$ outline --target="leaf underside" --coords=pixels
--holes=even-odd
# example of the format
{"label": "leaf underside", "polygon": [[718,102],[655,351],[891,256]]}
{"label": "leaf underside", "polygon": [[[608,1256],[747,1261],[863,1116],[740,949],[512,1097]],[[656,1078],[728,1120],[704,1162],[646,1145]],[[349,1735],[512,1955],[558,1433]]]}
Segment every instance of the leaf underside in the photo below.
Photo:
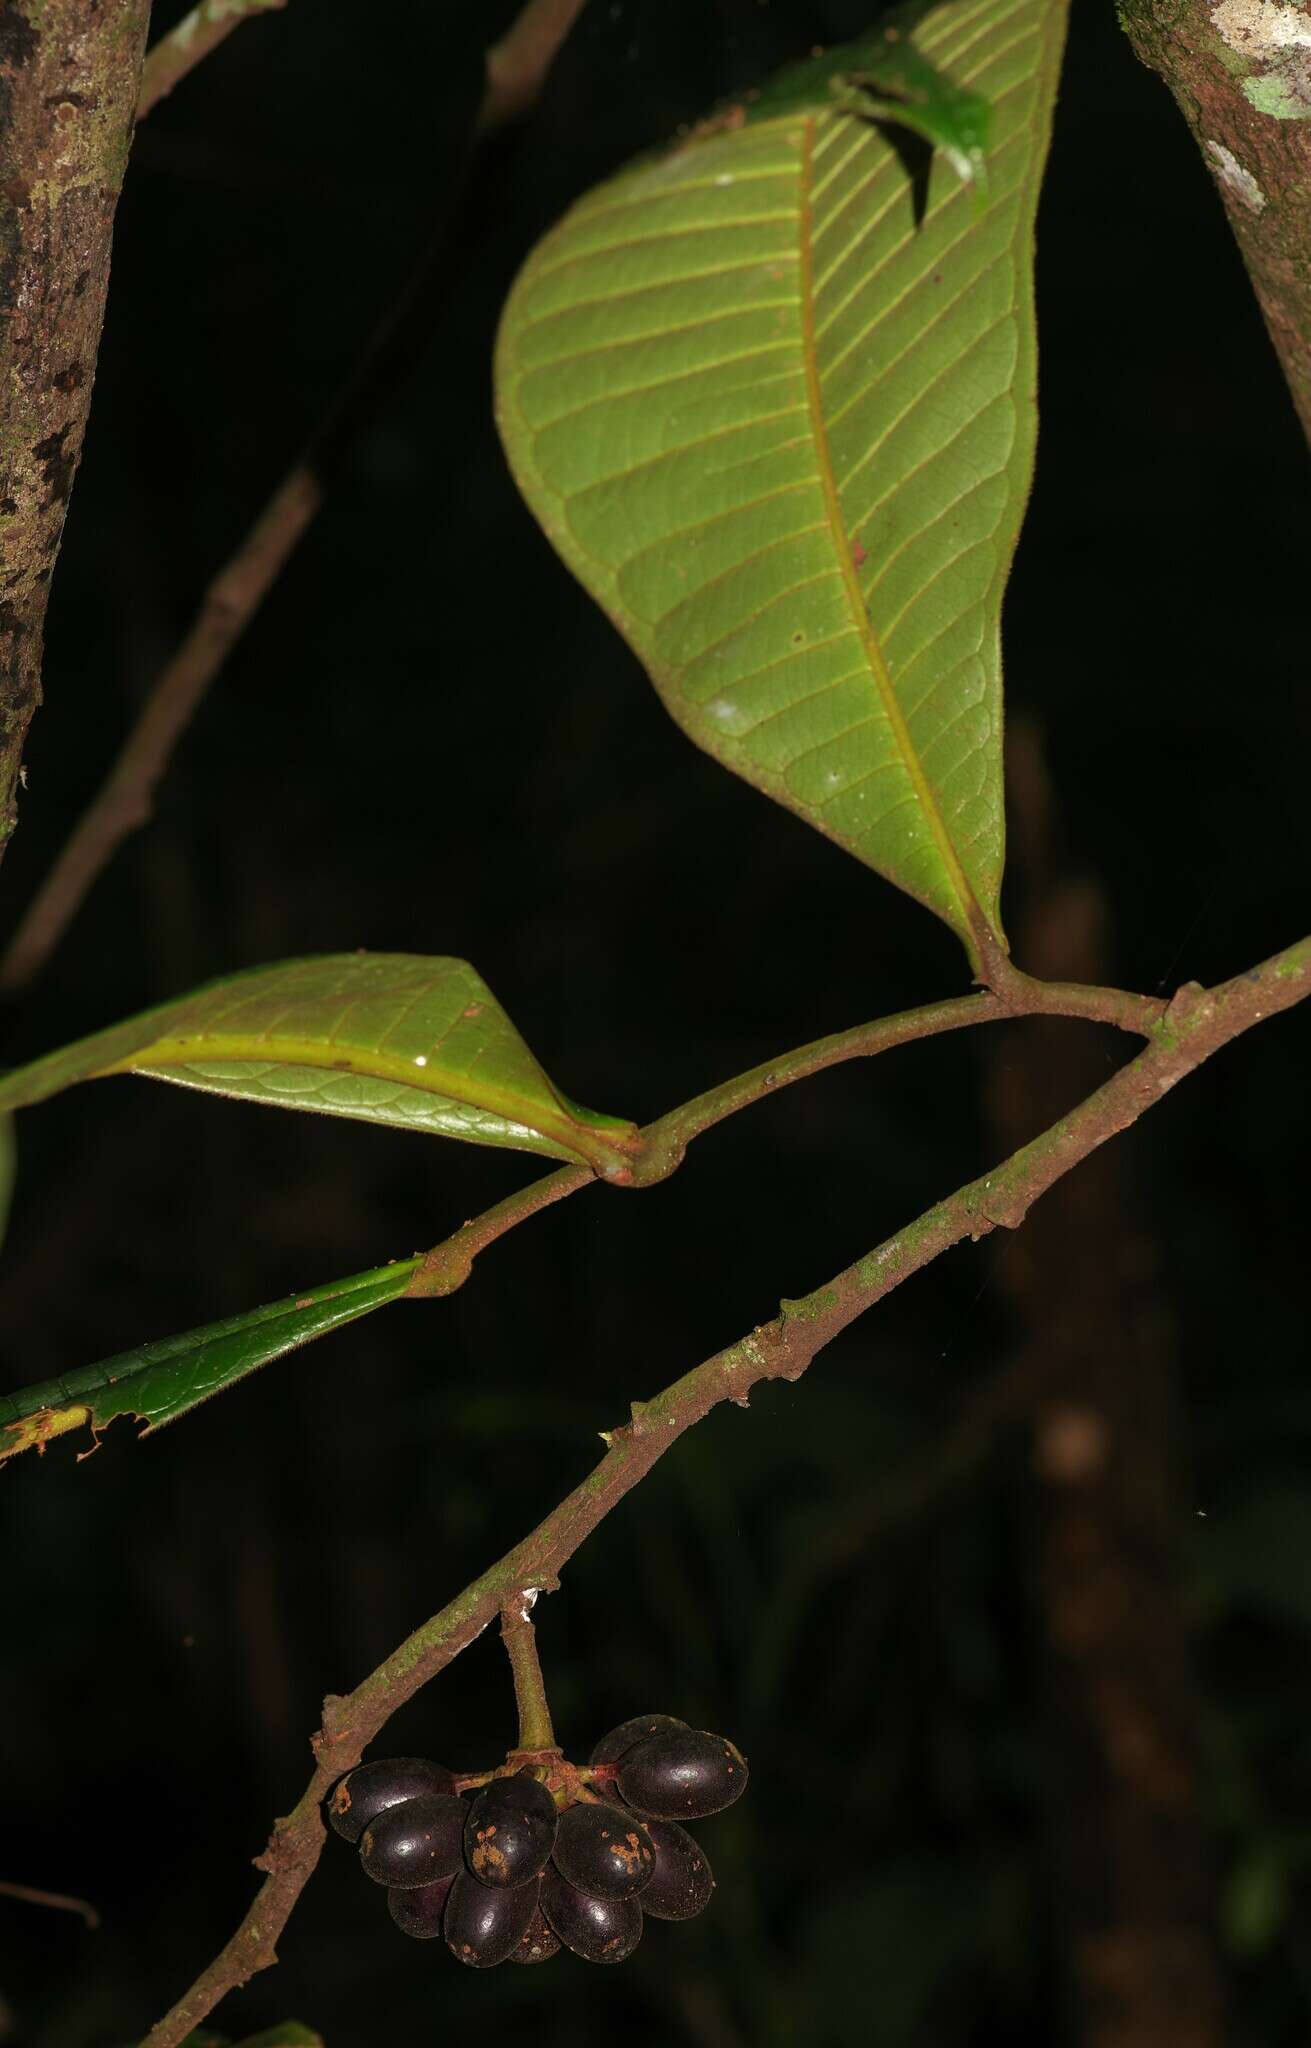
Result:
{"label": "leaf underside", "polygon": [[0,1461],[84,1426],[96,1434],[119,1416],[133,1416],[143,1424],[143,1435],[164,1426],[267,1363],[402,1295],[420,1261],[412,1257],[173,1337],[148,1343],[118,1356],[0,1398]]}
{"label": "leaf underside", "polygon": [[249,970],[108,1029],[13,1072],[0,1081],[0,1113],[37,1102],[80,1080],[128,1071],[240,1099],[376,1122],[544,1155],[624,1177],[624,1155],[637,1144],[633,1125],[580,1110],[558,1093],[483,980],[468,963],[450,958],[359,953],[315,957]]}
{"label": "leaf underside", "polygon": [[853,113],[833,92],[869,67],[880,37],[831,53],[774,107],[769,99],[602,186],[577,205],[529,258],[507,305],[498,346],[498,418],[511,465],[530,507],[572,570],[605,608],[643,662],[672,715],[698,745],[934,910],[961,936],[977,965],[980,939],[996,934],[1004,845],[999,619],[1003,590],[1031,477],[1036,407],[1031,235],[1065,21],[1054,0],[966,0],[931,10],[914,33],[921,57],[992,110],[986,199],[980,206],[939,154],[923,180],[901,133]]}

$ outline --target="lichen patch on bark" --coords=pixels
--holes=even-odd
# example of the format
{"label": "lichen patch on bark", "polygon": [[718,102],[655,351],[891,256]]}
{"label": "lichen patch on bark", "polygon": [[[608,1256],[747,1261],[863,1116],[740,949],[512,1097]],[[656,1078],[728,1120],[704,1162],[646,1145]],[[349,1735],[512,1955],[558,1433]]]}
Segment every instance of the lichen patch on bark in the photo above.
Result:
{"label": "lichen patch on bark", "polygon": [[1311,119],[1311,14],[1301,6],[1282,4],[1282,0],[1218,0],[1211,10],[1211,22],[1229,48],[1256,68],[1241,80],[1241,89],[1250,106],[1277,119]]}
{"label": "lichen patch on bark", "polygon": [[1231,151],[1213,139],[1207,139],[1206,148],[1214,166],[1217,179],[1244,205],[1254,212],[1262,211],[1266,203],[1265,196],[1257,180],[1241,165]]}

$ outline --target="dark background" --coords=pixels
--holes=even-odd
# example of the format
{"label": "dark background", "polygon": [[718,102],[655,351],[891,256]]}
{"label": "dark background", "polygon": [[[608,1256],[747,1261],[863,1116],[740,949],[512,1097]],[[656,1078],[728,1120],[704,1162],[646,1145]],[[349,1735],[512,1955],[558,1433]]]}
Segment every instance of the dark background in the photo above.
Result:
{"label": "dark background", "polygon": [[[37,989],[9,1010],[4,1058],[16,1062],[231,968],[357,945],[471,957],[567,1092],[643,1120],[781,1047],[967,986],[956,944],[912,903],[692,749],[517,502],[491,426],[488,357],[499,305],[527,248],[579,191],[725,94],[869,18],[856,0],[591,0],[530,121],[474,164],[419,333],[350,440],[327,505],[193,725],[146,828],[107,871]],[[145,1445],[119,1424],[85,1464],[69,1442],[16,1462],[0,1486],[7,1650],[0,1686],[0,1876],[93,1899],[103,1927],[0,1898],[0,2040],[17,2048],[111,2048],[139,2036],[233,1928],[270,1820],[299,1796],[318,1712],[544,1514],[592,1463],[599,1428],[998,1157],[997,1093],[1040,1049],[1032,1025],[920,1045],[804,1083],[701,1140],[674,1181],[637,1197],[598,1188],[513,1234],[449,1303],[395,1307],[285,1362]],[[576,1756],[618,1718],[654,1707],[733,1735],[753,1762],[748,1799],[700,1831],[721,1881],[710,1912],[684,1928],[656,1926],[624,1969],[472,1972],[403,1938],[335,1841],[265,1974],[219,2016],[234,2036],[294,2014],[339,2048],[470,2037],[499,2025],[540,2043],[867,2044],[882,2048],[1101,2042],[1079,1990],[1081,1905],[1055,1880],[1064,1807],[1088,1803],[1062,1748],[1040,1412],[1005,1391],[1032,1347],[1006,1241],[940,1260],[822,1357],[806,1380],[712,1415],[609,1520],[538,1613],[558,1732]],[[1151,992],[1232,973],[1298,935],[1307,909],[1306,454],[1211,184],[1162,85],[1137,66],[1107,4],[1079,0],[1039,228],[1043,417],[1036,487],[1005,613],[1010,716],[1044,750],[1065,842],[1103,892],[1120,980]],[[33,729],[23,821],[0,876],[6,929],[48,865],[211,576],[324,409],[451,198],[484,48],[512,5],[292,5],[239,31],[144,124],[126,181],[93,417],[50,608],[46,706]],[[1181,1826],[1202,1845],[1205,1939],[1230,1985],[1230,2040],[1270,2048],[1311,2036],[1311,1401],[1305,1374],[1305,1019],[1294,1014],[1232,1047],[1123,1142],[1122,1169],[1180,1413],[1147,1444],[1167,1484],[1165,1612],[1196,1677],[1179,1695],[1199,1764]],[[529,1160],[117,1081],[25,1113],[3,1285],[0,1385],[13,1387],[424,1246],[538,1170]],[[508,1674],[491,1633],[396,1720],[379,1749],[486,1767],[514,1738]],[[1100,1074],[1125,1043],[1068,1023]],[[1093,1912],[1133,1919],[1113,1880]],[[1151,1692],[1153,1650],[1119,1680]]]}

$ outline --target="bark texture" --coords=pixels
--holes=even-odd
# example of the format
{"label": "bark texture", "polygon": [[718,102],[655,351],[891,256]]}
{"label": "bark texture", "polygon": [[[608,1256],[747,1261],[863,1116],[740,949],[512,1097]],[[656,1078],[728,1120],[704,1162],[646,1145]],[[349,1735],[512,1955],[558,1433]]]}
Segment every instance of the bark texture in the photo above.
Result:
{"label": "bark texture", "polygon": [[0,857],[15,826],[22,744],[41,695],[41,656],[48,591],[87,421],[108,281],[113,220],[131,141],[150,0],[0,0]]}
{"label": "bark texture", "polygon": [[1120,19],[1139,58],[1163,77],[1180,108],[1219,191],[1305,433],[1311,441],[1311,11],[1294,0],[1121,0]]}

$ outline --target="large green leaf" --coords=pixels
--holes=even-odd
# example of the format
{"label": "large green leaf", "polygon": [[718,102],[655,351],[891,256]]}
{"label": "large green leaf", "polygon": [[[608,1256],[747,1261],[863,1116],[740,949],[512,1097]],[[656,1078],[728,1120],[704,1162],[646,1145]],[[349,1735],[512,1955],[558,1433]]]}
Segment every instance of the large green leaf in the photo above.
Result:
{"label": "large green leaf", "polygon": [[11,1072],[0,1081],[0,1112],[35,1103],[80,1080],[128,1071],[242,1099],[378,1122],[585,1163],[615,1179],[628,1177],[626,1159],[638,1143],[635,1126],[579,1109],[555,1089],[475,969],[458,959],[358,952],[281,963],[229,977]]}
{"label": "large green leaf", "polygon": [[1031,472],[1035,424],[1032,228],[1064,29],[1061,0],[965,0],[929,11],[913,36],[923,61],[992,110],[985,199],[978,203],[939,154],[924,182],[900,132],[877,124],[852,106],[862,78],[877,78],[881,31],[783,80],[783,92],[694,133],[669,156],[635,166],[581,201],[534,252],[510,295],[497,348],[498,419],[516,479],[551,540],[639,654],[673,716],[699,745],[935,910],[962,937],[973,958],[997,931],[1003,844],[999,611]]}
{"label": "large green leaf", "polygon": [[80,1427],[98,1433],[119,1416],[133,1416],[144,1424],[143,1435],[173,1421],[260,1366],[402,1295],[420,1261],[412,1257],[173,1337],[148,1343],[112,1358],[0,1398],[0,1461]]}

